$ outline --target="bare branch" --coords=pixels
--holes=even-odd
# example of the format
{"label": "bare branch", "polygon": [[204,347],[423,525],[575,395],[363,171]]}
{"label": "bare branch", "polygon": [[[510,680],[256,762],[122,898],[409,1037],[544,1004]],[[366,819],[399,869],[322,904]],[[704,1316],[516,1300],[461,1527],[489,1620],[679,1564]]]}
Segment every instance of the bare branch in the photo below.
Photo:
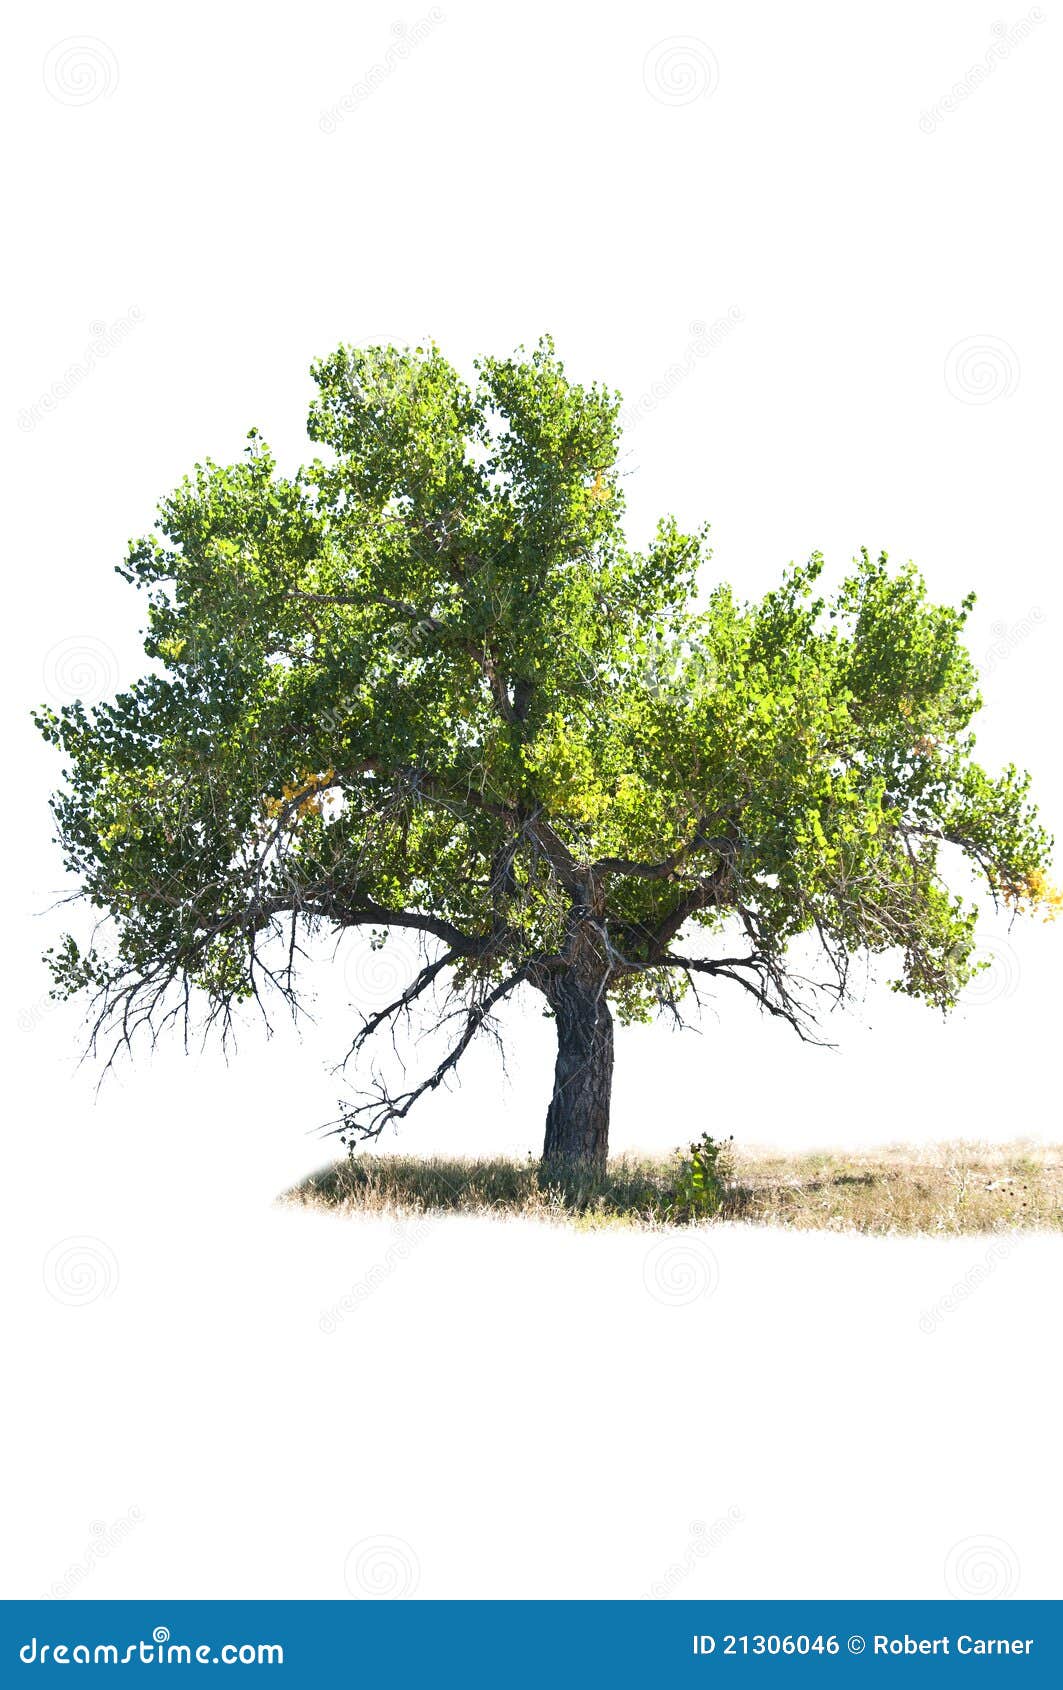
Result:
{"label": "bare branch", "polygon": [[340,1119],[325,1129],[328,1136],[352,1133],[361,1141],[377,1138],[389,1123],[403,1119],[421,1097],[438,1088],[457,1065],[476,1035],[488,1020],[492,1010],[520,984],[528,979],[532,969],[527,963],[499,983],[483,997],[464,1009],[464,1027],[460,1036],[447,1054],[425,1080],[405,1091],[393,1095],[382,1082],[375,1096],[364,1103],[344,1108]]}

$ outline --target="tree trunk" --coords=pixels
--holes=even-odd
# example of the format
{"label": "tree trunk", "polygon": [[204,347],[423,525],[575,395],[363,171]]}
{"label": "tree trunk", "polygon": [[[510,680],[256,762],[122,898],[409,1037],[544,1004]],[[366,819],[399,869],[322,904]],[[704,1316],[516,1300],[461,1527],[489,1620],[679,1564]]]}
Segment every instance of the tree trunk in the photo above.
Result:
{"label": "tree trunk", "polygon": [[607,1155],[613,1060],[613,1022],[606,995],[599,985],[570,971],[555,978],[547,993],[556,1021],[558,1044],[553,1093],[547,1113],[543,1161],[548,1167],[577,1166],[604,1168]]}

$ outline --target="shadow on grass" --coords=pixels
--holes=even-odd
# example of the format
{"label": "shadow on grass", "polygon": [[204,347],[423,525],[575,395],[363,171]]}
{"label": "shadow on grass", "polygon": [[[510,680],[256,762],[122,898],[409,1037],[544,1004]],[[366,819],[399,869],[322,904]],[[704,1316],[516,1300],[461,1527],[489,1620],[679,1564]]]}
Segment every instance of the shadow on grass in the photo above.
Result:
{"label": "shadow on grass", "polygon": [[676,1187],[677,1165],[623,1158],[612,1160],[606,1169],[549,1169],[534,1160],[421,1158],[362,1155],[322,1168],[285,1195],[286,1201],[348,1212],[505,1214],[630,1225],[679,1223],[692,1217],[684,1211]]}
{"label": "shadow on grass", "polygon": [[921,1233],[940,1236],[1063,1229],[1063,1148],[1056,1146],[947,1144],[935,1146],[891,1146],[854,1155],[846,1152],[735,1152],[718,1192],[718,1206],[711,1210],[693,1208],[679,1153],[668,1160],[621,1156],[604,1169],[549,1171],[531,1158],[425,1158],[364,1153],[323,1168],[282,1196],[287,1203],[342,1213],[491,1215],[563,1222],[580,1227],[646,1227],[740,1221],[804,1230],[819,1229],[888,1235]]}

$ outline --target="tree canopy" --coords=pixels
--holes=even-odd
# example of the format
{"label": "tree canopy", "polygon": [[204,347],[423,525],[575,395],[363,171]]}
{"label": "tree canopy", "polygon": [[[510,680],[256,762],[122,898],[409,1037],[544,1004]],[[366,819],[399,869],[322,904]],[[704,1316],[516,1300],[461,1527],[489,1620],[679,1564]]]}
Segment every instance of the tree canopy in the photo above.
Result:
{"label": "tree canopy", "polygon": [[343,347],[317,364],[308,431],[322,455],[286,476],[255,431],[237,464],[202,463],[161,505],[156,533],[132,544],[119,572],[147,595],[147,674],[110,703],[40,714],[43,733],[67,755],[65,782],[53,805],[67,865],[102,922],[91,947],[67,938],[51,957],[59,992],[92,991],[94,1032],[122,1042],[199,1012],[226,1028],[241,1001],[300,1000],[303,939],[317,929],[413,930],[424,938],[423,961],[394,1003],[365,1017],[356,1045],[421,1001],[454,1034],[441,1063],[397,1092],[381,1090],[344,1106],[342,1126],[372,1136],[447,1077],[497,1006],[519,989],[543,993],[560,1037],[546,1152],[604,1157],[612,1060],[611,1010],[627,1021],[682,1011],[682,997],[726,981],[812,1039],[821,1008],[846,997],[854,957],[880,956],[897,989],[947,1010],[972,974],[977,902],[957,889],[949,857],[965,857],[990,898],[1017,911],[1058,902],[1045,877],[1050,844],[1028,800],[1028,777],[1011,766],[993,775],[973,759],[979,680],[961,637],[973,597],[954,608],[931,602],[918,570],[863,552],[837,591],[819,595],[820,557],[786,571],[776,589],[751,604],[709,577],[707,530],[686,534],[668,517],[641,550],[629,544],[623,524],[618,393],[569,380],[548,339],[529,354],[480,360],[469,383],[435,348]]}

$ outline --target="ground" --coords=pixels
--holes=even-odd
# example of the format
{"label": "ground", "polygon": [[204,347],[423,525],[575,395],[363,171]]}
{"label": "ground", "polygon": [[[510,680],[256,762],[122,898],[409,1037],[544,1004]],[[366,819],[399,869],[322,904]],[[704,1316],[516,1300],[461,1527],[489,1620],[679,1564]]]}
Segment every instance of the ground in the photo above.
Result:
{"label": "ground", "polygon": [[541,1180],[533,1160],[429,1158],[359,1154],[319,1170],[286,1194],[286,1201],[350,1213],[433,1214],[449,1211],[569,1221],[581,1226],[632,1225],[654,1228],[705,1220],[768,1223],[790,1228],[885,1234],[955,1235],[1063,1228],[1063,1147],[1016,1143],[999,1147],[956,1143],[933,1146],[894,1146],[854,1153],[838,1150],[799,1152],[729,1149],[716,1213],[707,1218],[685,1203],[678,1175],[682,1159],[623,1157],[612,1160],[605,1176],[562,1184]]}
{"label": "ground", "polygon": [[5,1316],[5,1350],[23,1387],[10,1400],[7,1539],[0,1565],[9,1595],[360,1597],[385,1587],[423,1597],[942,1597],[958,1593],[1051,1597],[1061,1586],[1056,1329],[1063,1271],[1061,1233],[878,1237],[735,1222],[647,1231],[633,1225],[597,1231],[472,1215],[347,1215],[270,1201],[308,1166],[290,1111],[241,1111],[244,1077],[235,1064],[195,1092],[152,1073],[99,1112],[14,1137],[12,1173],[0,1198],[4,1282],[22,1291]]}

